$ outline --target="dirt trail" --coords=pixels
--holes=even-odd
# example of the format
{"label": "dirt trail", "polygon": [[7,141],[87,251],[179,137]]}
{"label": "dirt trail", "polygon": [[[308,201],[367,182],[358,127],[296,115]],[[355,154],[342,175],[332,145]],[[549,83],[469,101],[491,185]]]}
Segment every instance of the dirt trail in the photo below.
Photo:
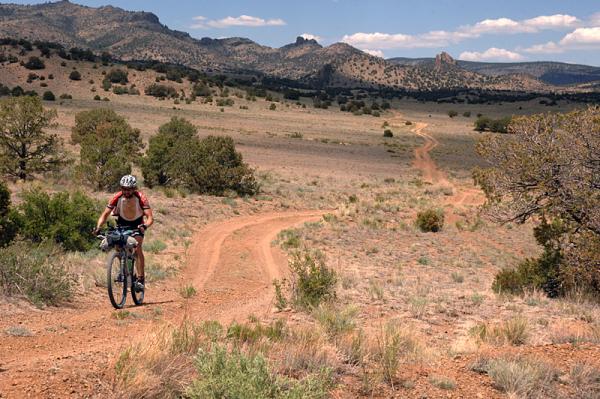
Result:
{"label": "dirt trail", "polygon": [[[115,319],[104,290],[96,289],[88,296],[68,307],[44,310],[11,311],[0,316],[0,331],[17,327],[32,332],[32,336],[3,335],[0,344],[0,398],[43,397],[109,397],[113,389],[110,385],[111,365],[117,355],[133,339],[144,336],[157,328],[157,319],[175,322],[187,317],[197,320],[211,319],[227,323],[235,319],[243,320],[250,314],[260,315],[271,311],[273,299],[272,280],[285,274],[285,255],[277,248],[270,245],[279,231],[302,223],[320,219],[321,211],[291,211],[235,218],[208,225],[195,235],[187,257],[187,266],[180,276],[148,287],[146,306],[126,308],[135,315],[121,320]],[[180,297],[179,288],[192,283],[198,291],[198,295],[186,302]]]}
{"label": "dirt trail", "polygon": [[[414,150],[415,159],[413,163],[414,167],[422,172],[424,181],[440,187],[452,190],[452,194],[445,198],[444,204],[456,207],[461,207],[469,205],[481,205],[484,201],[483,193],[477,187],[459,187],[449,180],[445,172],[439,169],[435,162],[430,156],[430,152],[440,144],[438,140],[430,134],[423,130],[429,125],[423,122],[416,122],[411,131],[425,140],[424,144]],[[392,119],[400,125],[404,124],[405,119],[400,115]]]}

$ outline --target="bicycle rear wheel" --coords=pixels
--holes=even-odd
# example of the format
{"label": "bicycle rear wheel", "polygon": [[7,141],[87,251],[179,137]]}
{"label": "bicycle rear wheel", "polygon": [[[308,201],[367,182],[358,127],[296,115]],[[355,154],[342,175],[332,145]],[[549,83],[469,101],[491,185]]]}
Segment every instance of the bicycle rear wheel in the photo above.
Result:
{"label": "bicycle rear wheel", "polygon": [[125,273],[124,259],[122,263],[121,255],[117,252],[113,252],[109,257],[107,263],[107,282],[108,294],[110,301],[114,308],[121,309],[125,306],[127,291],[127,277]]}
{"label": "bicycle rear wheel", "polygon": [[131,269],[132,267],[131,274],[132,277],[131,282],[131,295],[134,302],[136,306],[138,306],[142,304],[144,299],[144,290],[138,291],[135,286],[135,282],[137,281],[137,271],[135,265],[135,259],[132,259],[131,264]]}

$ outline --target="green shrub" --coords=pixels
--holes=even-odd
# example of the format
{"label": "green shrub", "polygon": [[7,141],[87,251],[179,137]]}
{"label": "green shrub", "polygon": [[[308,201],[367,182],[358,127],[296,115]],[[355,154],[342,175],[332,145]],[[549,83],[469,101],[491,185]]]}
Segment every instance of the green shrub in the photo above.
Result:
{"label": "green shrub", "polygon": [[112,91],[113,91],[114,94],[121,95],[128,94],[129,92],[128,88],[127,87],[119,86],[114,86]]}
{"label": "green shrub", "polygon": [[213,398],[326,398],[331,384],[331,377],[329,371],[325,370],[315,375],[310,375],[301,380],[297,380],[277,375],[269,370],[267,360],[261,355],[248,355],[235,350],[229,353],[224,345],[214,345],[210,351],[200,350],[197,355],[196,366],[201,378],[196,379],[189,387],[185,396],[192,399]]}
{"label": "green shrub", "polygon": [[417,214],[416,224],[419,229],[424,232],[437,232],[441,230],[443,226],[444,222],[444,214],[442,210],[438,209],[427,209],[429,210],[422,211]]}
{"label": "green shrub", "polygon": [[101,101],[102,99],[99,95],[95,95],[93,99],[96,101]]}
{"label": "green shrub", "polygon": [[145,94],[148,95],[161,98],[172,98],[177,97],[177,90],[171,86],[163,85],[154,83],[149,86],[145,87]]}
{"label": "green shrub", "polygon": [[4,182],[0,181],[0,247],[6,246],[8,244],[15,238],[18,230],[18,225],[14,219],[14,215],[11,211],[11,204],[10,191]]}
{"label": "green shrub", "polygon": [[269,110],[276,110],[276,108],[277,108],[275,103],[271,103],[269,107]]}
{"label": "green shrub", "polygon": [[304,251],[296,251],[292,253],[288,262],[289,266],[293,273],[292,288],[293,302],[298,306],[306,308],[315,307],[336,297],[335,287],[337,280],[337,276],[334,270],[327,267],[323,253],[319,251],[302,250]]}
{"label": "green shrub", "polygon": [[7,247],[0,249],[0,288],[3,294],[8,296],[23,295],[36,304],[56,305],[71,298],[73,294],[74,284],[74,278],[65,267],[64,256],[59,247],[47,242],[37,245],[25,242],[17,242]]}
{"label": "green shrub", "polygon": [[101,205],[81,192],[70,194],[66,192],[60,192],[51,196],[37,188],[23,193],[23,202],[18,206],[17,221],[20,227],[20,234],[26,239],[37,243],[47,240],[61,244],[67,250],[75,250],[82,251],[90,249],[93,245],[95,239],[89,232],[94,228],[98,215],[101,210]]}
{"label": "green shrub", "polygon": [[45,68],[45,64],[43,60],[38,57],[34,56],[33,56],[29,58],[29,59],[24,65],[25,68],[32,70],[38,70],[43,69]]}
{"label": "green shrub", "polygon": [[458,115],[458,112],[454,110],[449,110],[447,113],[450,118],[452,118]]}
{"label": "green shrub", "polygon": [[124,70],[120,69],[112,69],[105,75],[105,79],[112,83],[117,83],[124,84],[128,83],[128,72]]}
{"label": "green shrub", "polygon": [[79,71],[75,70],[74,70],[70,73],[69,78],[71,80],[77,81],[81,80],[81,75]]}
{"label": "green shrub", "polygon": [[149,147],[142,162],[142,171],[145,183],[150,187],[156,186],[177,185],[178,181],[173,173],[174,165],[178,158],[178,153],[196,138],[197,130],[190,122],[182,118],[173,117],[169,122],[160,126],[158,133],[149,139]]}
{"label": "green shrub", "polygon": [[72,95],[64,93],[59,96],[60,99],[72,99]]}
{"label": "green shrub", "polygon": [[502,133],[507,133],[508,129],[508,126],[512,120],[511,116],[498,119],[492,119],[488,117],[481,116],[474,122],[475,130],[482,132],[487,131]]}
{"label": "green shrub", "polygon": [[195,127],[185,119],[173,117],[167,124],[161,126],[157,135],[150,138],[149,143],[149,148],[142,162],[142,173],[147,184],[151,186],[158,185],[166,185],[186,188],[196,192],[220,195],[227,190],[232,190],[241,195],[257,193],[259,187],[252,170],[243,162],[241,154],[235,150],[234,141],[228,137],[209,136],[201,140],[197,136]]}
{"label": "green shrub", "polygon": [[46,101],[55,101],[56,98],[55,97],[54,93],[51,91],[45,91],[43,94],[42,99]]}
{"label": "green shrub", "polygon": [[534,235],[538,243],[544,247],[544,251],[540,257],[536,259],[526,259],[520,263],[516,268],[510,269],[504,269],[496,274],[492,287],[495,292],[500,293],[523,294],[526,290],[540,289],[546,292],[547,296],[554,297],[564,294],[564,287],[561,286],[561,278],[560,271],[563,261],[563,257],[561,253],[557,248],[557,243],[564,230],[564,226],[559,220],[549,223],[544,219],[541,224],[534,229]]}
{"label": "green shrub", "polygon": [[383,135],[383,137],[393,137],[393,132],[389,129],[385,129]]}

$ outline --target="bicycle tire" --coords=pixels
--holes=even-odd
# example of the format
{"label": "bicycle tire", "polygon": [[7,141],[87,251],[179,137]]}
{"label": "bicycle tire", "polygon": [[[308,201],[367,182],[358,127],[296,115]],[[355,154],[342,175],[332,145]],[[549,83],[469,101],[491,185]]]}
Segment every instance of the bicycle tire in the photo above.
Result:
{"label": "bicycle tire", "polygon": [[144,298],[144,290],[140,291],[137,291],[135,287],[135,283],[137,279],[137,271],[135,265],[135,258],[130,261],[132,262],[131,283],[131,290],[130,288],[132,298],[135,305],[138,306],[142,305]]}
{"label": "bicycle tire", "polygon": [[[125,305],[127,293],[127,275],[120,255],[118,252],[114,252],[108,257],[107,264],[107,284],[109,300],[115,309],[122,309]],[[114,262],[116,258],[117,262]]]}

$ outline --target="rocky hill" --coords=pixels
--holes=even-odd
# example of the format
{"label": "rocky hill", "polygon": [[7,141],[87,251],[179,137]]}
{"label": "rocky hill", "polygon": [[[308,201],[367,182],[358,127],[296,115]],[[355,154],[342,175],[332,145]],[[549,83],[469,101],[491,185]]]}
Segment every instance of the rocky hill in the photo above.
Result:
{"label": "rocky hill", "polygon": [[[551,85],[566,85],[600,81],[600,67],[547,61],[533,62],[501,63],[464,61],[458,60],[455,62],[460,68],[488,76],[498,76],[514,74],[524,74],[529,75]],[[433,65],[437,62],[435,58],[410,58],[398,57],[389,59],[387,61],[396,65],[411,66],[429,66]]]}
{"label": "rocky hill", "polygon": [[226,72],[253,71],[278,78],[290,79],[316,87],[341,87],[390,88],[422,91],[461,88],[476,88],[485,89],[546,91],[554,89],[531,76],[519,75],[492,76],[464,69],[448,55],[444,53],[432,64],[405,65],[384,60],[370,55],[343,43],[337,43],[324,48],[315,41],[298,38],[296,42],[279,48],[263,46],[245,38],[212,39],[208,38],[196,39],[184,32],[173,30],[162,24],[155,14],[144,12],[132,12],[111,6],[95,8],[78,5],[67,1],[58,2],[27,6],[10,4],[0,5],[0,36],[62,43],[66,47],[88,48],[99,53],[105,51],[123,60],[133,59],[156,60],[181,64],[210,72]]}

